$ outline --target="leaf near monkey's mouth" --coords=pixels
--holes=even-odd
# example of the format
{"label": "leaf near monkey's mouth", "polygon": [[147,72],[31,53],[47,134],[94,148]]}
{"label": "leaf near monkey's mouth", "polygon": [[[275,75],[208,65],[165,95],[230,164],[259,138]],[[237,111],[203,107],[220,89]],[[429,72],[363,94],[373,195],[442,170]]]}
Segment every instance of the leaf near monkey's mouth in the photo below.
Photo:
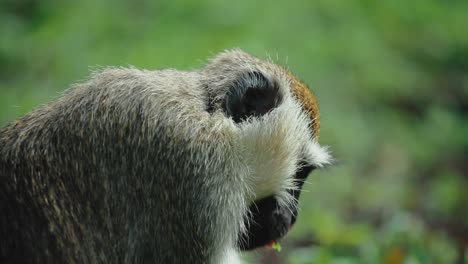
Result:
{"label": "leaf near monkey's mouth", "polygon": [[282,248],[279,242],[273,240],[271,241],[267,244],[265,246],[274,250],[278,252],[280,252]]}

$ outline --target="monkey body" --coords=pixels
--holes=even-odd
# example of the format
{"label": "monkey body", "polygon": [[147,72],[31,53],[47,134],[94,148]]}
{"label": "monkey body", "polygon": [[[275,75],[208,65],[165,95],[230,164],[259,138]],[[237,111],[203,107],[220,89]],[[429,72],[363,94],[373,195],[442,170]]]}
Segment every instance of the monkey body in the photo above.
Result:
{"label": "monkey body", "polygon": [[[296,188],[294,177],[302,161],[319,167],[329,161],[325,151],[317,153],[318,146],[310,129],[310,119],[290,89],[291,78],[284,69],[256,59],[240,51],[230,51],[217,56],[204,69],[187,72],[169,70],[149,71],[130,68],[110,68],[96,73],[88,81],[76,85],[55,101],[39,108],[6,126],[0,130],[0,209],[3,213],[0,217],[0,260],[20,263],[237,263],[238,237],[249,229],[249,205],[257,200],[273,194],[281,206],[292,207],[296,205],[291,191]],[[257,71],[268,79],[274,79],[281,102],[265,112],[236,121],[228,115],[232,102],[227,102],[233,88],[243,81],[249,86],[259,86],[262,80],[249,77],[248,73]]]}

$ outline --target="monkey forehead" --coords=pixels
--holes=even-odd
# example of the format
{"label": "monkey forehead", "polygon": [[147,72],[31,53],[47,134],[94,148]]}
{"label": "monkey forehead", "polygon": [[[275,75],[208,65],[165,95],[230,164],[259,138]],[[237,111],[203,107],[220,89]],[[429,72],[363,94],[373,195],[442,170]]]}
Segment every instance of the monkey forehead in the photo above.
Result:
{"label": "monkey forehead", "polygon": [[287,74],[290,80],[291,84],[291,91],[296,99],[302,106],[305,111],[308,115],[310,119],[310,126],[313,132],[313,138],[317,141],[319,136],[320,124],[318,106],[316,98],[308,87],[302,82],[297,79],[294,75],[287,71]]}

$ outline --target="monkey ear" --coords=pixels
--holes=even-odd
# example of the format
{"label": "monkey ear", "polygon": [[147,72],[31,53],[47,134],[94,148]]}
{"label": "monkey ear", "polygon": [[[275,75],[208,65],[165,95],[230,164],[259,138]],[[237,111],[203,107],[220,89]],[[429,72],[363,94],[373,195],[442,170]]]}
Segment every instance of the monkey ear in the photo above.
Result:
{"label": "monkey ear", "polygon": [[258,117],[266,114],[276,107],[281,103],[282,99],[278,84],[261,73],[257,71],[253,71],[242,75],[237,79],[229,90],[224,103],[224,110],[227,115],[233,118],[236,123],[242,122],[250,117]]}

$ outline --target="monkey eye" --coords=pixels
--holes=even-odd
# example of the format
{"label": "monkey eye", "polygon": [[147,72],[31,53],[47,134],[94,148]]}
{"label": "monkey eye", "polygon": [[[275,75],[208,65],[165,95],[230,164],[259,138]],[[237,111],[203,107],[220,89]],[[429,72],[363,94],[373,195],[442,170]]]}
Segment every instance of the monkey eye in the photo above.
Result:
{"label": "monkey eye", "polygon": [[279,105],[282,99],[278,84],[274,81],[269,79],[259,72],[255,71],[241,75],[239,79],[230,88],[224,104],[224,110],[228,117],[232,117],[235,122],[239,123],[251,117],[258,117],[266,114]]}

